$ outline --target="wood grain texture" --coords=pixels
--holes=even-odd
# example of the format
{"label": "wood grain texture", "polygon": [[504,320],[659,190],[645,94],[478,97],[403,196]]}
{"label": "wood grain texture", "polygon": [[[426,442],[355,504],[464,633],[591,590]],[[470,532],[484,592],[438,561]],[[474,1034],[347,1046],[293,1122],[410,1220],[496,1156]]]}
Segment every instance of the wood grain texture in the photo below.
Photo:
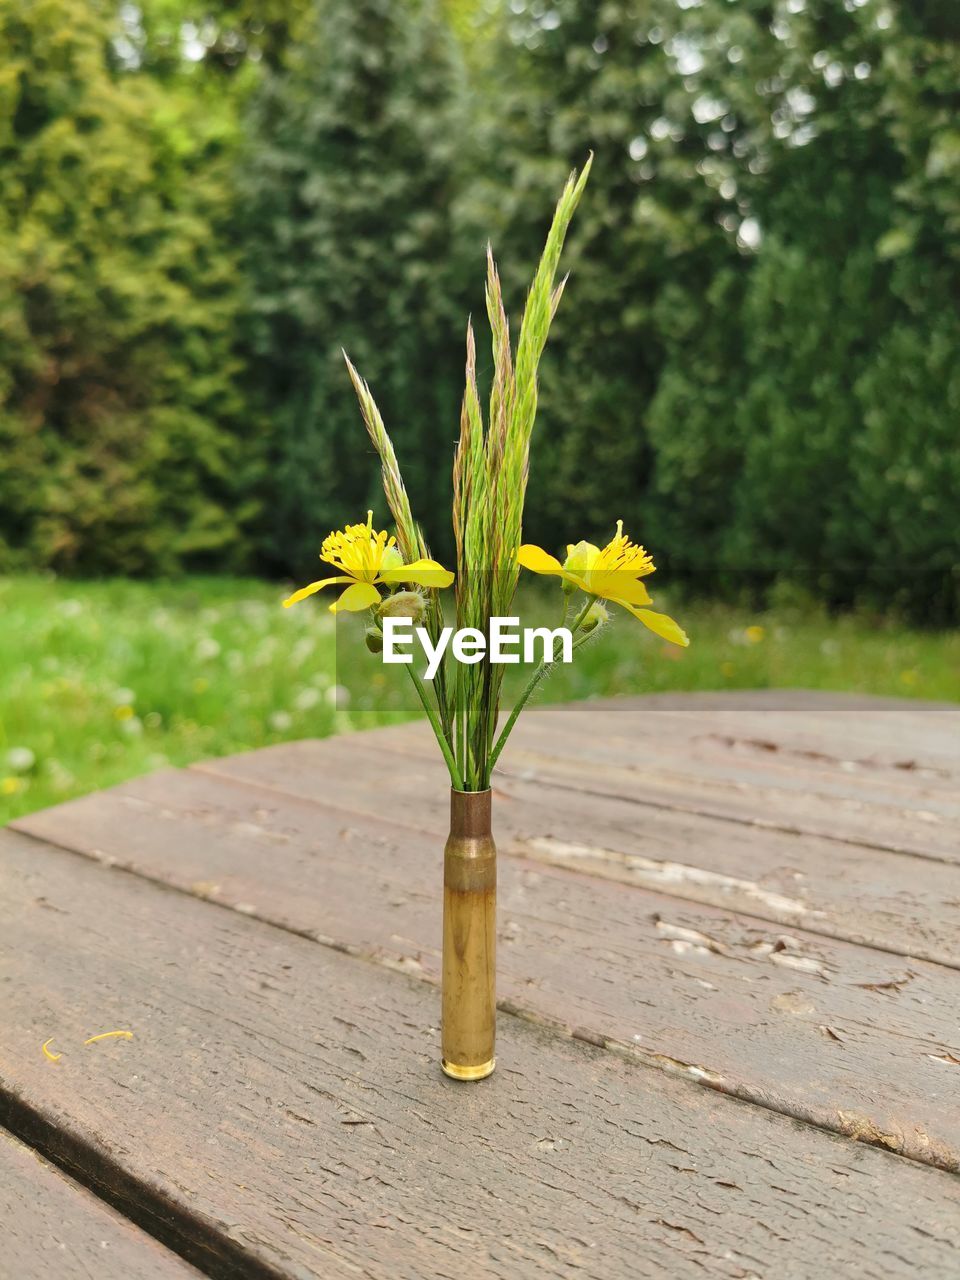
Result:
{"label": "wood grain texture", "polygon": [[[910,958],[878,952],[704,905],[523,858],[501,860],[498,987],[501,1007],[598,1044],[610,1045],[690,1080],[946,1169],[960,1169],[960,1038],[954,1013],[960,1004],[960,972]],[[443,835],[408,826],[413,796],[436,794],[412,767],[403,772],[405,807],[382,787],[366,801],[386,805],[380,817],[344,811],[256,787],[247,775],[241,785],[201,771],[168,772],[49,812],[33,828],[58,844],[386,965],[436,983],[440,975],[440,887]],[[335,742],[312,744],[305,778],[342,801],[360,767],[356,758],[332,758]],[[297,752],[288,746],[246,760],[259,765],[280,754],[286,785],[295,785]]]}
{"label": "wood grain texture", "polygon": [[0,1275],[9,1280],[129,1280],[201,1280],[199,1272],[151,1238],[7,1132],[0,1130]]}
{"label": "wood grain texture", "polygon": [[957,863],[960,857],[956,833],[960,810],[955,787],[922,788],[911,779],[878,779],[870,775],[854,779],[820,763],[806,767],[786,767],[770,752],[754,758],[735,757],[719,744],[713,753],[688,745],[672,749],[655,739],[639,740],[623,725],[622,736],[601,735],[598,719],[578,722],[579,742],[560,725],[534,723],[521,728],[504,771],[534,780],[543,775],[586,794],[613,795],[771,829],[843,841]]}
{"label": "wood grain texture", "polygon": [[747,690],[706,693],[654,694],[639,697],[595,699],[588,702],[541,708],[548,712],[588,708],[614,720],[607,723],[612,728],[621,713],[629,720],[654,715],[657,735],[688,737],[707,731],[745,743],[766,743],[800,761],[822,759],[911,773],[960,775],[960,708],[957,704],[808,690]]}
{"label": "wood grain texture", "polygon": [[[499,1071],[482,1085],[466,1087],[444,1080],[436,1067],[436,994],[402,976],[6,831],[0,838],[5,1033],[0,1055],[0,1119],[59,1148],[60,1158],[82,1161],[134,1212],[203,1256],[209,1274],[245,1277],[508,1277],[796,1277],[831,1273],[855,1280],[950,1274],[960,1245],[960,1181],[732,1101],[510,1018],[502,1020]],[[136,1038],[74,1049],[92,1027],[124,1025]],[[43,1060],[38,1045],[54,1030],[65,1055],[57,1067]]]}
{"label": "wood grain texture", "polygon": [[[852,843],[790,833],[610,796],[594,798],[540,776],[535,780],[500,772],[496,778],[497,828],[501,852],[526,856],[704,903],[736,909],[779,923],[960,968],[960,882],[956,866]],[[290,744],[196,766],[198,771],[321,802],[344,813],[388,812],[392,821],[443,836],[445,774],[430,745],[429,731],[413,725],[388,738],[381,732]],[[20,828],[51,836],[70,824],[69,808],[63,816],[34,815],[20,822]],[[363,772],[372,757],[378,760],[376,796],[372,796]]]}
{"label": "wood grain texture", "polygon": [[[585,805],[611,797],[763,829],[844,842],[960,864],[958,775],[914,776],[909,769],[878,770],[851,760],[834,762],[799,756],[787,762],[779,752],[760,748],[750,753],[739,751],[740,736],[721,734],[713,718],[683,717],[688,734],[674,738],[661,737],[662,712],[606,715],[584,703],[580,708],[547,708],[520,720],[502,757],[497,777],[517,778],[583,794]],[[371,731],[369,748],[409,756],[411,752],[430,753],[430,740],[406,725]],[[764,741],[775,743],[779,717],[770,714]],[[825,729],[822,745],[830,746]]]}

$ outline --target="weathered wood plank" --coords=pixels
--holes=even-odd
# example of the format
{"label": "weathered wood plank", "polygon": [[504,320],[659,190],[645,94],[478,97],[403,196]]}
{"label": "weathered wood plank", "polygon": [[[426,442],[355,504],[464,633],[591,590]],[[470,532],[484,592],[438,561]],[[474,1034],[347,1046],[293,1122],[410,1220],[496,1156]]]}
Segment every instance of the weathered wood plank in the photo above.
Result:
{"label": "weathered wood plank", "polygon": [[[496,816],[500,849],[703,903],[739,910],[779,923],[960,968],[960,882],[954,865],[845,842],[783,832],[614,797],[591,797],[573,789],[500,773],[496,780]],[[394,763],[397,739],[385,751],[375,733],[291,744],[197,766],[197,771],[256,784],[284,794],[323,802],[346,812],[365,813],[377,807],[398,822],[442,836],[446,825],[445,774],[423,734],[409,727],[402,767]],[[18,823],[22,829],[56,836],[70,821],[37,813]],[[376,786],[371,788],[365,771],[376,770]]]}
{"label": "weathered wood plank", "polygon": [[[516,777],[601,798],[613,797],[750,826],[848,842],[960,864],[960,808],[954,786],[931,791],[898,780],[898,789],[870,777],[849,782],[842,773],[810,768],[785,769],[762,759],[710,759],[689,749],[671,748],[656,740],[649,722],[617,717],[618,733],[595,713],[584,710],[566,714],[575,718],[573,725],[561,722],[565,712],[545,709],[520,721],[503,757],[498,777]],[[429,756],[432,744],[418,726],[398,726],[365,733],[370,752]]]}
{"label": "weathered wood plank", "polygon": [[[632,721],[640,714],[653,721],[658,736],[689,738],[705,731],[729,736],[742,743],[773,743],[779,751],[805,759],[825,758],[881,769],[956,775],[960,772],[960,704],[855,695],[826,691],[753,690],[706,693],[653,694],[630,698],[601,699],[541,708],[545,712],[591,710],[600,713],[611,728],[621,714]],[[960,702],[960,678],[957,693]]]}
{"label": "weathered wood plank", "polygon": [[[638,709],[632,714],[612,714],[577,705],[541,709],[522,723],[531,750],[540,750],[558,740],[564,748],[585,739],[609,748],[623,764],[649,766],[652,755],[669,772],[694,773],[722,781],[748,778],[758,784],[871,803],[890,804],[896,801],[918,809],[924,802],[955,815],[957,785],[960,771],[917,765],[913,756],[895,763],[867,755],[845,755],[838,751],[828,718],[820,727],[819,749],[797,749],[780,743],[779,717],[769,712],[766,733],[749,734],[708,714],[698,717],[682,712],[668,719],[664,714]],[[890,727],[891,747],[895,730],[904,728],[898,723]]]}
{"label": "weathered wood plank", "polygon": [[200,1280],[200,1273],[69,1178],[7,1132],[0,1130],[0,1215],[2,1246],[0,1273],[9,1280],[47,1280],[50,1276],[71,1280]]}
{"label": "weathered wood plank", "polygon": [[[7,832],[0,835],[6,1031],[0,1054],[0,1119],[37,1132],[96,1169],[138,1211],[162,1214],[170,1231],[203,1253],[210,1274],[262,1277],[383,1275],[409,1280],[427,1275],[593,1277],[807,1275],[813,1258],[818,1272],[862,1279],[949,1273],[960,1245],[960,1180],[736,1103],[508,1017],[502,1021],[499,1071],[481,1086],[466,1088],[444,1079],[436,1068],[436,995],[419,984],[280,931]],[[130,1025],[136,1038],[73,1052],[91,1025]],[[65,1056],[56,1068],[39,1057],[38,1044],[55,1029]]]}
{"label": "weathered wood plank", "polygon": [[[829,940],[793,926],[787,933],[758,919],[680,903],[669,896],[508,857],[500,866],[499,989],[502,1005],[535,1020],[613,1046],[721,1091],[951,1170],[960,1169],[960,1110],[954,1097],[960,1049],[954,1011],[960,1004],[960,972]],[[368,804],[385,803],[382,818],[353,814],[189,771],[150,778],[48,812],[34,825],[47,839],[371,959],[435,982],[439,981],[439,870],[443,836],[395,824],[389,792],[367,793]],[[329,760],[311,775],[335,796],[359,770],[356,759]],[[426,794],[413,770],[404,772],[404,792]]]}

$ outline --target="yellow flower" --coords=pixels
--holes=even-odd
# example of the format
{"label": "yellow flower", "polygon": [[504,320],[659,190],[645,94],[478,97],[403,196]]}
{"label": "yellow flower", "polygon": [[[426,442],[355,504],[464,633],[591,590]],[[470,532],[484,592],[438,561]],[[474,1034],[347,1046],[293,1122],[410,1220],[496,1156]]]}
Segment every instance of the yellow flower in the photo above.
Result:
{"label": "yellow flower", "polygon": [[763,641],[766,633],[763,626],[754,624],[747,627],[744,633],[746,638],[750,644],[757,644]]}
{"label": "yellow flower", "polygon": [[23,784],[19,778],[12,776],[7,776],[0,781],[0,795],[9,796],[16,794],[22,789]]}
{"label": "yellow flower", "polygon": [[622,532],[622,521],[618,521],[615,537],[603,549],[584,541],[568,546],[565,564],[535,545],[525,544],[518,550],[518,560],[521,566],[536,573],[559,576],[563,582],[590,595],[618,604],[639,619],[647,628],[668,641],[683,646],[690,644],[688,638],[676,622],[667,616],[644,607],[652,602],[641,578],[655,571],[653,561],[644,548],[633,543]]}
{"label": "yellow flower", "polygon": [[331,533],[322,544],[320,558],[342,571],[338,575],[314,582],[294,593],[282,603],[288,608],[329,585],[349,584],[338,600],[330,606],[331,613],[343,610],[354,612],[375,606],[381,601],[377,584],[391,585],[403,583],[435,588],[448,587],[455,576],[433,560],[422,558],[405,565],[395,545],[395,537],[372,529],[372,512],[368,512],[367,523],[348,526],[343,530]]}

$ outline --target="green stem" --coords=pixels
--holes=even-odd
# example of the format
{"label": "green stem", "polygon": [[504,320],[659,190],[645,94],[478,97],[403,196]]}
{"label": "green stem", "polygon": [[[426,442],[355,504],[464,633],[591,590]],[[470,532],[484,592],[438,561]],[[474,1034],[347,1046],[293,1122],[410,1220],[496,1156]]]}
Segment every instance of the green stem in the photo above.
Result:
{"label": "green stem", "polygon": [[[448,741],[452,741],[452,725],[447,692],[445,662],[442,660],[434,681],[434,689],[444,734]],[[444,617],[442,603],[435,590],[431,595],[428,613],[428,627],[432,642],[436,644],[444,625]]]}
{"label": "green stem", "polygon": [[463,780],[449,743],[444,733],[437,710],[432,703],[422,682],[412,663],[407,668],[424,710],[430,722],[448,768],[453,786],[457,790],[464,790]]}
{"label": "green stem", "polygon": [[[542,660],[532,675],[513,708],[490,754],[487,770],[487,782],[490,779],[497,761],[521,712],[532,694],[552,664]],[[597,597],[592,595],[587,598],[586,602],[575,619],[571,628],[571,634],[575,635]]]}
{"label": "green stem", "polygon": [[491,752],[488,762],[488,778],[491,777],[499,756],[520,713],[528,700],[546,673],[548,663],[541,662],[515,704]]}

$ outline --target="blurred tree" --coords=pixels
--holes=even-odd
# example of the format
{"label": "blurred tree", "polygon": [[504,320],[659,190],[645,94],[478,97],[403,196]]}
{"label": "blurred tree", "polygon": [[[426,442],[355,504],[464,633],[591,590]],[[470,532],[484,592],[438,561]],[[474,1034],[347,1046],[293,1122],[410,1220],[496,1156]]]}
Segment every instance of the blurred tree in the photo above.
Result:
{"label": "blurred tree", "polygon": [[[684,547],[690,532],[674,513],[680,503],[698,529],[721,517],[719,479],[695,492],[685,484],[690,464],[674,441],[675,412],[695,402],[698,424],[680,423],[704,473],[730,445],[704,430],[711,415],[703,390],[728,376],[729,334],[704,334],[705,287],[723,264],[728,282],[715,292],[718,307],[736,293],[742,263],[730,231],[721,224],[731,206],[703,170],[706,129],[689,118],[689,102],[673,55],[665,47],[677,22],[675,5],[644,0],[597,4],[581,0],[555,0],[553,4],[513,3],[499,33],[498,81],[487,120],[489,154],[498,157],[489,179],[476,187],[471,216],[491,228],[514,303],[535,260],[553,197],[567,169],[595,150],[596,161],[565,260],[573,276],[556,321],[543,371],[542,416],[534,440],[535,479],[528,501],[528,534],[557,544],[588,534],[603,535],[619,516],[633,533],[662,548],[668,535],[684,534],[672,543],[676,560],[703,561]],[[657,401],[666,360],[673,349],[681,353],[690,389],[674,378]],[[648,501],[658,484],[669,499],[659,514]],[[662,476],[652,477],[661,444],[665,462]]]}
{"label": "blurred tree", "polygon": [[369,381],[396,444],[408,486],[433,538],[449,540],[449,472],[459,421],[466,307],[451,217],[468,141],[459,98],[460,73],[449,34],[431,0],[322,0],[303,42],[292,51],[286,74],[267,77],[253,107],[250,146],[244,165],[245,271],[252,293],[250,334],[255,376],[271,457],[265,536],[270,566],[300,573],[315,564],[318,545],[330,527],[362,517],[369,505],[384,515],[378,476],[340,350],[343,346]]}
{"label": "blurred tree", "polygon": [[136,571],[246,562],[301,573],[328,527],[381,505],[376,472],[339,354],[345,345],[371,383],[397,442],[407,479],[439,551],[446,551],[449,457],[457,433],[466,311],[482,318],[483,243],[492,238],[515,314],[566,171],[594,149],[595,169],[564,258],[573,274],[546,357],[526,533],[558,548],[569,538],[604,534],[618,515],[670,568],[706,584],[803,576],[829,602],[897,603],[928,619],[960,616],[960,450],[957,439],[960,248],[960,23],[950,0],[447,0],[0,0],[0,345],[0,563]]}
{"label": "blurred tree", "polygon": [[236,366],[231,354],[236,272],[223,240],[224,191],[217,181],[223,139],[190,117],[189,102],[158,94],[147,79],[112,72],[113,7],[83,0],[0,0],[0,164],[3,174],[0,220],[0,566],[44,565],[87,572],[172,572],[187,566],[228,568],[245,562],[241,530],[254,512],[245,491],[251,484],[237,430],[242,407],[232,387]]}
{"label": "blurred tree", "polygon": [[480,70],[484,68],[492,45],[492,37],[500,17],[498,0],[440,0],[441,10],[453,35],[459,43],[460,51],[467,66]]}
{"label": "blurred tree", "polygon": [[119,40],[119,56],[159,75],[176,75],[191,66],[218,73],[213,81],[222,93],[223,81],[260,64],[273,70],[282,67],[288,47],[294,42],[313,6],[313,0],[143,0],[138,4],[125,4],[120,7],[122,30]]}
{"label": "blurred tree", "polygon": [[[688,88],[692,95],[711,94],[731,127],[717,153],[724,156],[756,254],[742,306],[742,370],[719,413],[719,429],[743,441],[742,467],[731,478],[732,507],[724,542],[732,565],[805,577],[831,602],[901,603],[916,615],[945,618],[960,604],[960,520],[960,477],[955,386],[945,353],[956,340],[956,300],[960,277],[960,135],[955,122],[960,99],[960,44],[937,19],[936,4],[901,10],[884,3],[747,4],[732,15],[718,1],[687,17],[683,38],[704,63]],[[912,570],[894,584],[892,566],[909,561]]]}
{"label": "blurred tree", "polygon": [[[504,7],[495,65],[501,75],[488,107],[489,153],[502,149],[504,175],[476,186],[472,216],[493,227],[505,264],[529,269],[539,234],[530,214],[545,207],[562,168],[594,147],[598,161],[571,246],[573,277],[547,361],[529,515],[537,536],[555,540],[621,514],[679,569],[709,583],[719,575],[759,585],[779,575],[802,576],[832,602],[891,601],[888,554],[922,551],[924,570],[897,595],[916,612],[935,596],[941,616],[957,607],[957,520],[946,513],[959,507],[953,382],[944,364],[954,331],[960,216],[957,38],[936,0],[909,11],[875,0],[839,5],[829,0],[709,0],[679,5],[670,0],[514,1]],[[924,353],[924,376],[908,377],[895,397],[897,355]],[[885,528],[888,507],[902,512],[902,532]]]}

